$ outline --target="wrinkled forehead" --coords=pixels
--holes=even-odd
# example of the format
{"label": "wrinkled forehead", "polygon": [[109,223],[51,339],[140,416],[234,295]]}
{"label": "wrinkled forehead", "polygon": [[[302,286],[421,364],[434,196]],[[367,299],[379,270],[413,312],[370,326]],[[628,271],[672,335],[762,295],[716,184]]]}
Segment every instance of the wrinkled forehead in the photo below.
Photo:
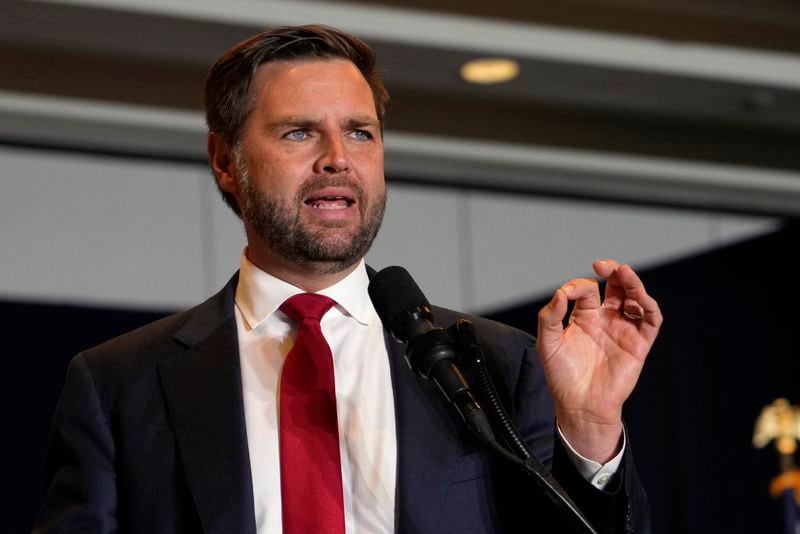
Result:
{"label": "wrinkled forehead", "polygon": [[369,114],[377,119],[377,111],[372,90],[364,76],[352,62],[342,59],[335,58],[323,60],[284,60],[267,63],[259,67],[254,75],[251,90],[251,96],[254,100],[251,111],[264,106],[275,107],[297,106],[315,109],[339,105],[347,105],[359,109],[360,114]]}

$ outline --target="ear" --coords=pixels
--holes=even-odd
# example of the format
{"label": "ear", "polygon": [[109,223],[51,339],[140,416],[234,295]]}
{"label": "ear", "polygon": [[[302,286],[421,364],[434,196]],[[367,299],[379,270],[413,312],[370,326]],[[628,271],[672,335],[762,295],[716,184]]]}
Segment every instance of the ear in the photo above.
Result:
{"label": "ear", "polygon": [[215,176],[220,189],[233,195],[239,200],[240,196],[238,181],[236,177],[238,173],[236,168],[236,164],[232,149],[228,146],[216,132],[211,131],[208,135],[207,144],[207,150],[210,164]]}

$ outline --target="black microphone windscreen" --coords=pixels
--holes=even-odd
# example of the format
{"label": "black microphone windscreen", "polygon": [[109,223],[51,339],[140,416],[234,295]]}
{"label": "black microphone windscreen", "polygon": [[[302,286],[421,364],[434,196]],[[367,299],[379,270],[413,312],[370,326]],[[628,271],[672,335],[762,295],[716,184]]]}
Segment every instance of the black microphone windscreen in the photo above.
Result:
{"label": "black microphone windscreen", "polygon": [[422,306],[429,306],[427,299],[406,269],[399,266],[391,266],[380,271],[370,280],[368,292],[375,308],[383,324],[391,328],[397,318],[406,311]]}

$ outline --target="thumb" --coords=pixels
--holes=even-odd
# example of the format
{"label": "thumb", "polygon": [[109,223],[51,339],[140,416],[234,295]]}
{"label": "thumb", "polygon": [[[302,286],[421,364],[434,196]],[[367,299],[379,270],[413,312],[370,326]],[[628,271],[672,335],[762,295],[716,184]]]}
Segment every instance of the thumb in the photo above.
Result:
{"label": "thumb", "polygon": [[551,301],[540,310],[538,316],[538,328],[537,343],[540,354],[544,357],[546,357],[553,353],[560,342],[564,330],[563,323],[568,307],[568,299],[564,290],[560,287],[555,293]]}

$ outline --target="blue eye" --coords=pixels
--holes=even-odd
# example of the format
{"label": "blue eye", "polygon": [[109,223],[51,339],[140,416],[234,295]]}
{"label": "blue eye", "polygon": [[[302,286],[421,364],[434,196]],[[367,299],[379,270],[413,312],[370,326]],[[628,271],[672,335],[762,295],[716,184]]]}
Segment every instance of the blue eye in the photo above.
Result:
{"label": "blue eye", "polygon": [[285,137],[291,140],[297,140],[295,141],[304,140],[307,136],[307,132],[301,129],[297,129],[287,133]]}
{"label": "blue eye", "polygon": [[365,130],[355,130],[351,133],[356,139],[361,140],[367,140],[372,139],[372,134],[369,132]]}

